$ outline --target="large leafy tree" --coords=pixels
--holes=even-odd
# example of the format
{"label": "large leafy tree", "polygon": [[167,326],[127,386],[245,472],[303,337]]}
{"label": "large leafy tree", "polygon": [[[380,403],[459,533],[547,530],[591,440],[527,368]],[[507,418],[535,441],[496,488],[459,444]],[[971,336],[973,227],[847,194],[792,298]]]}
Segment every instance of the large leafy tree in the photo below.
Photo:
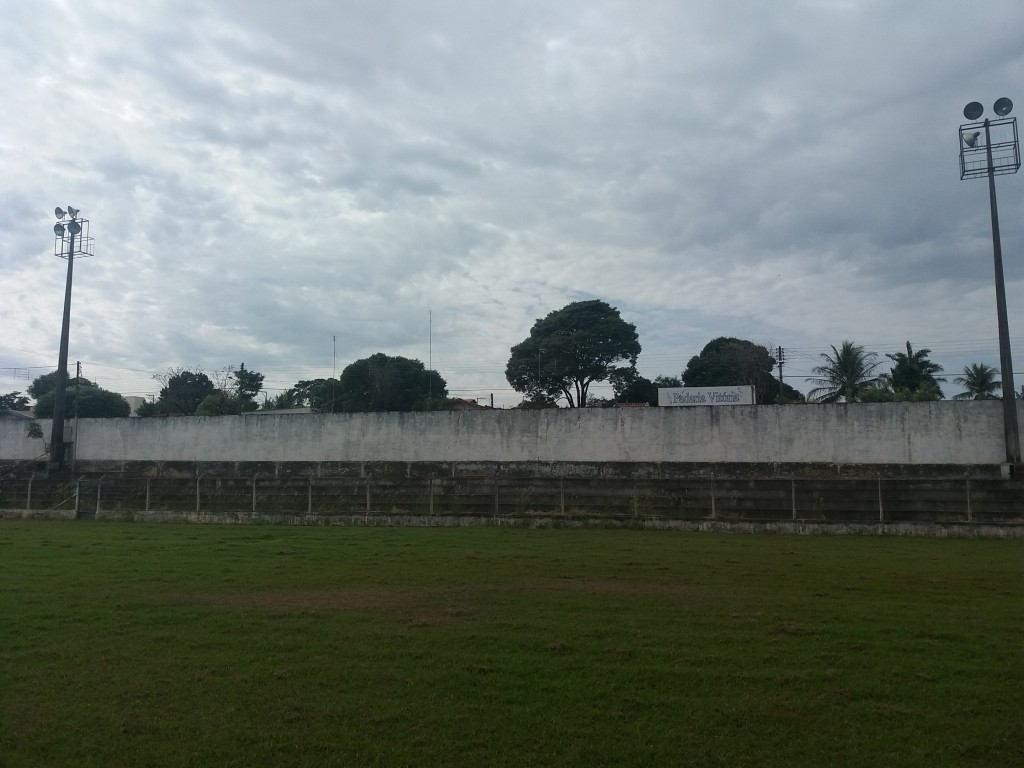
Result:
{"label": "large leafy tree", "polygon": [[844,340],[839,348],[832,346],[832,354],[822,353],[823,363],[812,369],[815,376],[808,380],[818,386],[807,394],[809,399],[820,403],[855,402],[861,400],[864,393],[877,388],[878,376],[874,372],[881,363],[876,353],[865,351],[863,347]]}
{"label": "large leafy tree", "polygon": [[[65,399],[65,417],[70,418],[76,415],[83,418],[125,417],[130,416],[130,406],[120,394],[103,389],[85,377],[77,377],[72,380],[69,376]],[[26,390],[36,401],[33,414],[39,418],[52,418],[55,405],[58,372],[54,371],[36,378]]]}
{"label": "large leafy tree", "polygon": [[179,415],[190,416],[195,414],[200,404],[217,389],[208,375],[201,372],[182,368],[172,368],[165,374],[159,377],[163,384],[157,399],[151,403],[146,403],[140,408],[139,415],[143,416],[160,415]]}
{"label": "large leafy tree", "polygon": [[217,374],[220,385],[212,393],[205,397],[196,409],[196,415],[205,416],[232,415],[255,410],[259,407],[255,398],[262,390],[263,374],[247,369],[242,362],[238,370],[223,369]]}
{"label": "large leafy tree", "polygon": [[447,384],[437,371],[427,370],[421,361],[398,356],[389,356],[383,353],[377,353],[367,358],[355,361],[344,369],[338,379],[336,410],[347,412],[392,411],[407,411],[431,409],[433,401],[447,397]]}
{"label": "large leafy tree", "polygon": [[242,410],[256,410],[256,398],[263,388],[264,374],[255,371],[247,370],[243,361],[239,369],[232,372],[236,396],[242,405]]}
{"label": "large leafy tree", "polygon": [[[54,371],[37,377],[27,389],[28,395],[37,400],[47,394],[55,391],[57,385],[58,375],[58,371]],[[84,377],[76,377],[75,381],[78,386],[87,387],[95,387],[95,383]],[[65,374],[65,384],[67,385],[72,379]]]}
{"label": "large leafy tree", "polygon": [[588,389],[593,382],[608,380],[617,370],[634,368],[641,349],[635,326],[623,320],[617,309],[600,300],[588,300],[569,304],[536,321],[527,339],[512,347],[506,370],[506,378],[515,390],[525,394],[529,402],[547,402],[564,398],[570,407],[583,407],[587,402]]}
{"label": "large leafy tree", "polygon": [[941,399],[941,389],[939,383],[946,379],[935,375],[942,372],[942,367],[927,358],[932,350],[922,349],[915,352],[912,348],[911,343],[906,341],[906,353],[901,352],[886,355],[894,364],[891,371],[888,375],[887,382],[895,393],[907,393],[911,395],[917,395],[916,399]]}
{"label": "large leafy tree", "polygon": [[16,391],[0,395],[0,410],[6,410],[23,411],[29,409],[30,401],[28,396],[22,395],[20,391]]}
{"label": "large leafy tree", "polygon": [[996,369],[985,364],[976,363],[964,367],[963,374],[954,378],[954,382],[963,386],[964,391],[952,397],[957,400],[975,400],[998,399],[1001,388],[1001,380],[997,379],[998,373]]}
{"label": "large leafy tree", "polygon": [[755,400],[758,404],[802,401],[803,397],[798,391],[787,385],[781,385],[772,373],[776,362],[767,347],[750,341],[733,337],[719,337],[708,342],[699,354],[690,359],[681,377],[683,385],[690,387],[734,386],[749,385],[754,387]]}
{"label": "large leafy tree", "polygon": [[269,400],[265,407],[276,408],[296,408],[307,407],[316,412],[330,412],[340,410],[340,388],[338,379],[319,378],[312,380],[302,380],[284,392]]}
{"label": "large leafy tree", "polygon": [[[128,417],[131,411],[129,404],[120,394],[100,388],[94,385],[82,386],[71,385],[66,391],[65,414],[68,418],[76,415],[83,418],[99,418]],[[55,404],[56,393],[54,388],[37,398],[33,414],[38,418],[52,418]]]}

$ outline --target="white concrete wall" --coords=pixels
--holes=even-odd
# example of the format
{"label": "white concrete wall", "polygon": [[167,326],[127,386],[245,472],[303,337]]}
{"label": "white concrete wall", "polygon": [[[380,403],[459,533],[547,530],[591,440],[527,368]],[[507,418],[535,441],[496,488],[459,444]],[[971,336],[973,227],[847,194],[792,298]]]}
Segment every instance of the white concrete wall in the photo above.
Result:
{"label": "white concrete wall", "polygon": [[[1001,402],[942,402],[928,403],[704,407],[691,408],[515,410],[408,413],[327,414],[127,419],[84,419],[79,422],[77,457],[87,461],[413,461],[762,462],[794,462],[932,464],[998,464],[1005,459]],[[0,419],[0,461],[33,459],[42,452],[41,441],[26,438],[24,422]],[[48,421],[40,421],[44,434],[49,435]],[[1023,402],[1017,408],[1024,424]]]}

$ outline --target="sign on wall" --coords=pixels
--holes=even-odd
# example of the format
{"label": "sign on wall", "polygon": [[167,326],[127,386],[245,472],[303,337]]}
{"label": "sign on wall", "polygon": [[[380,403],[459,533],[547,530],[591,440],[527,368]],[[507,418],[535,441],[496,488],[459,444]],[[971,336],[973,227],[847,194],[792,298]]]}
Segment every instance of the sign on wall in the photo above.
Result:
{"label": "sign on wall", "polygon": [[693,406],[750,405],[754,404],[754,387],[749,384],[739,386],[703,387],[658,388],[658,406]]}

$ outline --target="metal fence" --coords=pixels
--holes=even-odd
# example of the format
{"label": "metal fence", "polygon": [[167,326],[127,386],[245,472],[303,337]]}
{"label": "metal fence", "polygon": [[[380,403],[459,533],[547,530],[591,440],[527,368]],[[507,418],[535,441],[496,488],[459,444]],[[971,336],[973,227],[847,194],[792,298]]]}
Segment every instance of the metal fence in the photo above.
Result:
{"label": "metal fence", "polygon": [[0,481],[0,510],[73,512],[76,517],[114,516],[136,512],[165,512],[231,516],[242,519],[266,515],[326,516],[363,514],[531,517],[639,518],[673,520],[875,522],[1024,523],[1024,481],[969,478],[719,478],[626,478],[526,476],[421,477],[368,475],[361,477],[249,477],[203,476],[187,478],[134,477],[121,475],[84,476],[74,480],[57,481],[38,475]]}

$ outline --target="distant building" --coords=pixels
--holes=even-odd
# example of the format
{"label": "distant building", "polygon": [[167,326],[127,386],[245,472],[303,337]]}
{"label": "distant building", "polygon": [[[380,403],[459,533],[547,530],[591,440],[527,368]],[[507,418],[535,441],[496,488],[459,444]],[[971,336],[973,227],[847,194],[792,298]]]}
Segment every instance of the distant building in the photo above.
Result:
{"label": "distant building", "polygon": [[137,416],[140,408],[145,402],[145,398],[137,396],[123,396],[123,399],[130,405],[130,416]]}

